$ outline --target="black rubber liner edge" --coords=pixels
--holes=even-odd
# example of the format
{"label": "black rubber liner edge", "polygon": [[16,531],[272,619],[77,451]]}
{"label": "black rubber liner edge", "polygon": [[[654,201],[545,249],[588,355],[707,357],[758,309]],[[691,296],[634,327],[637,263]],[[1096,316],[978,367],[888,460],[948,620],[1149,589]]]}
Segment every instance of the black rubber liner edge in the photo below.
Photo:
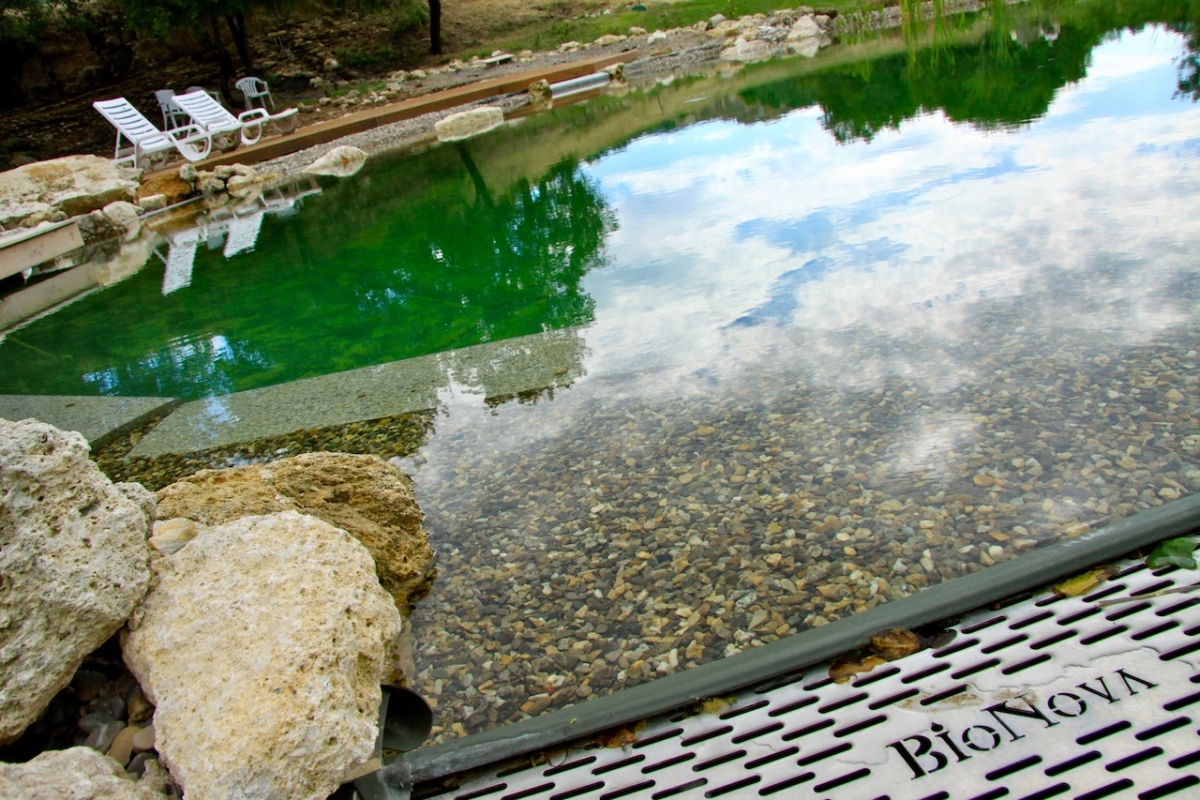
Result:
{"label": "black rubber liner edge", "polygon": [[832,658],[865,644],[873,633],[897,627],[915,628],[1041,587],[1094,566],[1200,527],[1200,494],[1195,494],[1072,538],[1056,542],[1019,557],[818,628],[810,629],[746,652],[657,679],[573,706],[492,730],[409,752],[393,759],[376,775],[392,790],[545,749],[681,708],[699,699],[739,690]]}

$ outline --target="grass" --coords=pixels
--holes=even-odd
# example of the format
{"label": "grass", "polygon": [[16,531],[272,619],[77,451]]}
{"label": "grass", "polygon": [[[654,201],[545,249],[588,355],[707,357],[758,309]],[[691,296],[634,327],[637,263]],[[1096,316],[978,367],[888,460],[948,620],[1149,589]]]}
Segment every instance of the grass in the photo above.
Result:
{"label": "grass", "polygon": [[[529,50],[552,50],[567,41],[590,42],[606,34],[627,35],[631,27],[641,27],[649,32],[689,26],[718,14],[730,19],[760,13],[767,14],[780,9],[798,6],[799,2],[790,4],[785,0],[690,0],[668,3],[643,0],[645,11],[635,11],[627,4],[608,12],[593,12],[566,19],[546,20],[494,36],[457,55],[469,58],[471,54],[490,53],[497,49],[512,51]],[[864,3],[857,0],[827,0],[818,4],[822,7],[837,9],[840,13],[883,5],[879,0],[870,0]]]}

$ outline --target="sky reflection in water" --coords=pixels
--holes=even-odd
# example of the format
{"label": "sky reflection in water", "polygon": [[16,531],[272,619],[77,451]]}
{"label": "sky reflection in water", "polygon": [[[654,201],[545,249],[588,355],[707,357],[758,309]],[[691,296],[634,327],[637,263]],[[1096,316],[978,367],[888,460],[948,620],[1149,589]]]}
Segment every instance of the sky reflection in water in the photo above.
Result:
{"label": "sky reflection in water", "polygon": [[[582,287],[595,302],[595,321],[578,331],[586,374],[550,402],[485,409],[469,392],[448,393],[435,430],[416,458],[406,461],[440,555],[440,579],[414,615],[422,691],[439,698],[446,737],[521,719],[523,709],[559,706],[743,650],[992,565],[1072,531],[1139,511],[1200,487],[1195,424],[1198,279],[1195,275],[1200,197],[1195,148],[1200,111],[1190,99],[1174,99],[1179,36],[1152,29],[1105,42],[1093,51],[1087,80],[1061,88],[1046,116],[1016,130],[952,123],[938,111],[875,130],[872,142],[838,143],[814,106],[753,126],[719,119],[637,138],[585,165],[617,220],[606,240],[606,266],[587,272]],[[476,676],[495,677],[502,692],[473,685]]]}
{"label": "sky reflection in water", "polygon": [[[654,385],[718,362],[751,360],[759,347],[786,338],[795,345],[790,354],[837,383],[861,386],[889,374],[923,375],[931,386],[948,387],[970,378],[974,366],[930,357],[961,338],[975,306],[985,298],[1021,296],[1028,324],[1099,330],[1130,343],[1149,339],[1191,315],[1191,304],[1171,296],[1170,282],[1193,265],[1198,179],[1193,164],[1200,111],[1192,102],[1173,99],[1178,36],[1152,29],[1096,48],[1086,82],[1062,89],[1046,117],[1013,133],[982,133],[969,125],[948,123],[940,113],[922,115],[867,142],[840,145],[822,128],[819,108],[792,112],[776,122],[750,126],[717,120],[638,140],[588,166],[617,214],[620,228],[607,239],[611,267],[588,274],[584,286],[597,303],[597,321],[587,333],[590,372],[624,371],[652,362]],[[849,331],[860,339],[922,339],[868,364],[825,346],[826,334]]]}

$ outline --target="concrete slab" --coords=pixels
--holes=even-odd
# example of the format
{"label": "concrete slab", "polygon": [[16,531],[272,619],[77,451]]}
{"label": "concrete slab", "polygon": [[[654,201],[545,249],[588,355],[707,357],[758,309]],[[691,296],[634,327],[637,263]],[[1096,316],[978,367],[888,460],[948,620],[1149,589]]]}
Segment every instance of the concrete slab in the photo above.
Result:
{"label": "concrete slab", "polygon": [[252,164],[286,155],[317,145],[331,142],[339,138],[415,117],[527,89],[530,83],[543,79],[555,83],[591,74],[617,63],[627,63],[637,57],[635,51],[600,57],[491,78],[364,110],[302,128],[290,134],[264,137],[258,144],[240,147],[230,152],[212,156],[196,166],[202,169],[211,169],[215,166],[237,163]]}
{"label": "concrete slab", "polygon": [[37,265],[58,257],[83,246],[83,240],[75,221],[70,220],[8,235],[0,236],[0,278],[5,278]]}
{"label": "concrete slab", "polygon": [[175,398],[16,395],[0,395],[0,418],[15,421],[31,418],[53,425],[59,429],[76,431],[82,434],[94,448],[137,425],[153,415],[170,408],[180,402]]}
{"label": "concrete slab", "polygon": [[371,420],[435,408],[445,404],[443,394],[452,391],[498,404],[532,391],[567,386],[583,375],[584,344],[578,328],[568,328],[297,381],[183,404],[144,436],[129,456],[149,457],[206,450],[299,431]]}

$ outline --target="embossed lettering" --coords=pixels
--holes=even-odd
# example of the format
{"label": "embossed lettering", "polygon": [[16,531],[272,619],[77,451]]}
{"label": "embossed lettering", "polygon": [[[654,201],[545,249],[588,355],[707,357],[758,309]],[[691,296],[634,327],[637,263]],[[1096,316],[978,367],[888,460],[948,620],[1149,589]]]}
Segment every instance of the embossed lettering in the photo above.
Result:
{"label": "embossed lettering", "polygon": [[[1051,696],[1048,702],[1049,709],[1058,715],[1064,717],[1076,717],[1081,715],[1087,711],[1087,706],[1085,701],[1080,697],[1072,693],[1067,692],[1063,692]],[[1067,709],[1072,706],[1062,707],[1065,702],[1059,698],[1069,698],[1074,704],[1074,712],[1072,713]]]}
{"label": "embossed lettering", "polygon": [[[962,735],[963,742],[970,748],[979,752],[986,752],[996,748],[1000,745],[1002,740],[999,734],[989,726],[978,725],[967,728]],[[981,731],[991,740],[985,747],[985,742],[981,741],[979,736],[973,736],[972,731]]]}
{"label": "embossed lettering", "polygon": [[1148,689],[1156,688],[1158,684],[1154,684],[1146,680],[1125,672],[1124,669],[1118,669],[1116,674],[1120,675],[1125,685],[1131,696],[1136,695],[1138,691],[1131,685],[1130,681],[1134,681],[1141,684]]}
{"label": "embossed lettering", "polygon": [[1052,727],[1059,724],[1045,716],[1034,704],[1030,703],[1026,696],[1022,695],[1019,699],[1024,702],[1029,710],[1009,706],[1003,702],[995,704],[984,709],[995,721],[1001,725],[1014,741],[1024,738],[1023,734],[1018,734],[999,716],[1003,714],[1030,719],[1037,719],[1045,723],[1046,727]]}
{"label": "embossed lettering", "polygon": [[[888,745],[896,749],[901,756],[912,770],[914,780],[922,777],[929,773],[935,772],[946,767],[949,762],[946,756],[933,748],[933,744],[929,738],[921,735],[916,735]],[[935,766],[927,769],[917,760],[923,757],[928,757],[933,759]],[[903,743],[913,741],[916,745],[916,751],[910,753]]]}
{"label": "embossed lettering", "polygon": [[1103,676],[1097,679],[1100,685],[1100,690],[1095,689],[1088,685],[1089,681],[1077,685],[1077,687],[1109,701],[1111,704],[1120,701],[1112,695],[1107,686]]}

